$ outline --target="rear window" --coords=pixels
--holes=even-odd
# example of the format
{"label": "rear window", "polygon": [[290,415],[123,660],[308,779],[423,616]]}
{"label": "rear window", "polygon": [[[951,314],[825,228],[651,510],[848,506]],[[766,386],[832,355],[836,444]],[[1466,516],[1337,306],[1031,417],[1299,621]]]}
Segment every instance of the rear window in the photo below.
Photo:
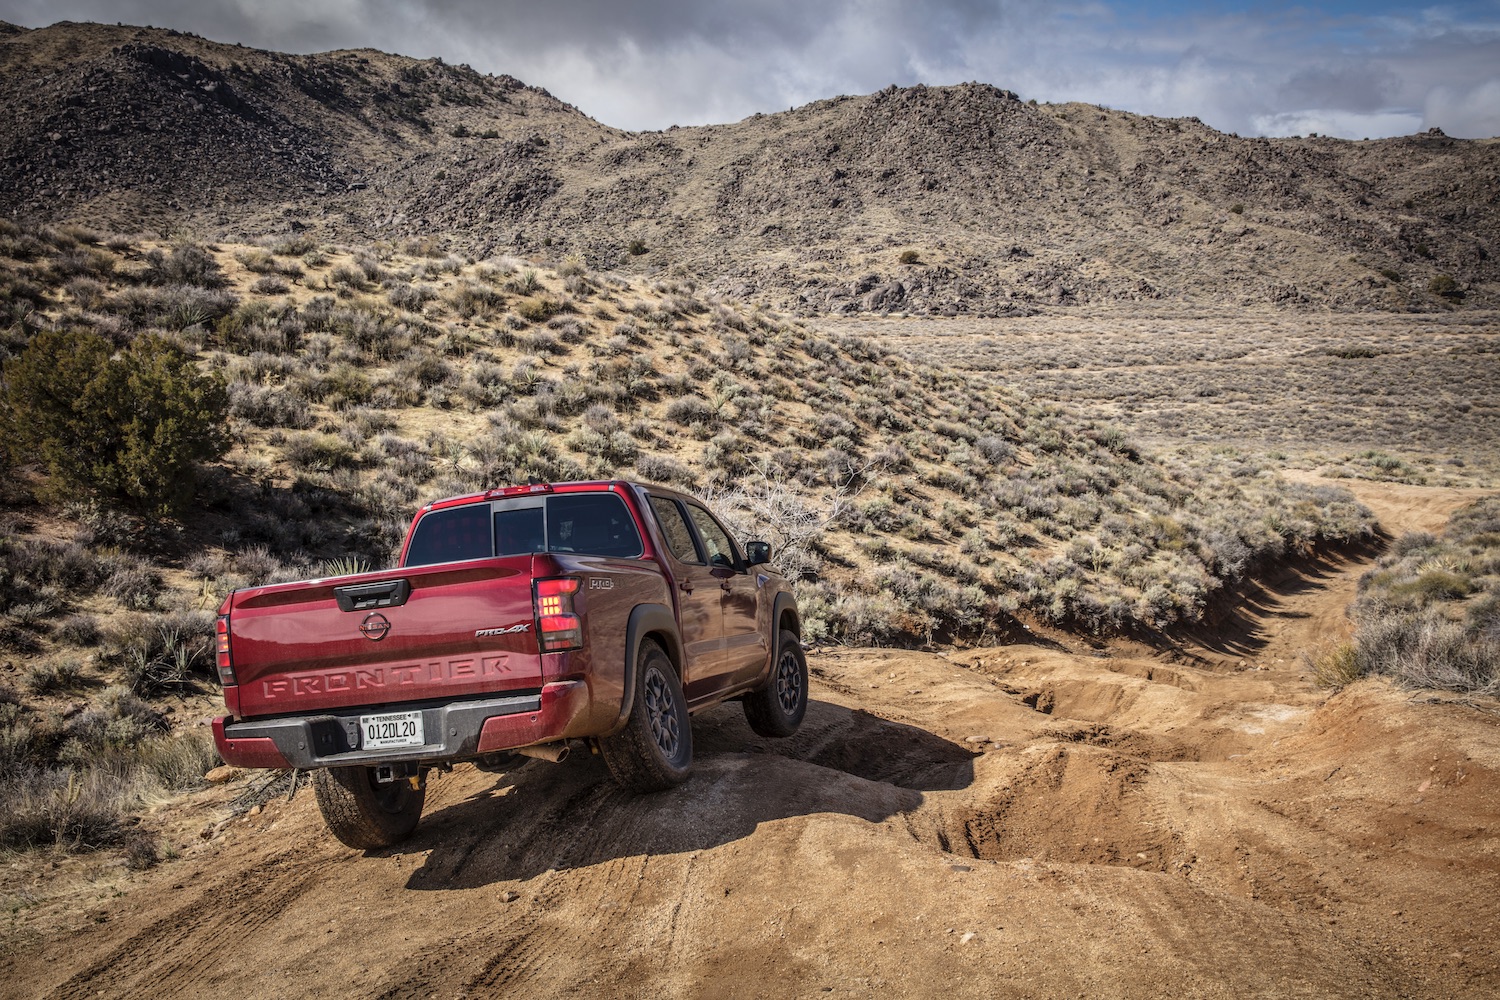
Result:
{"label": "rear window", "polygon": [[633,519],[621,498],[613,493],[585,493],[521,497],[489,503],[481,503],[432,512],[420,521],[404,562],[408,566],[551,551],[628,558],[639,557],[644,549]]}

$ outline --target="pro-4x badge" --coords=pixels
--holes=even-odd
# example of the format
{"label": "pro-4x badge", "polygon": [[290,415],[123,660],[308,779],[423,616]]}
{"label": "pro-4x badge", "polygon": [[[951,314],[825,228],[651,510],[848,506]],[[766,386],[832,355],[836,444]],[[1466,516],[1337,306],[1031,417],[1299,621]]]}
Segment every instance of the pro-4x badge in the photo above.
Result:
{"label": "pro-4x badge", "polygon": [[476,630],[475,635],[476,638],[485,637],[489,637],[528,632],[531,627],[531,622],[524,622],[505,628],[497,628]]}

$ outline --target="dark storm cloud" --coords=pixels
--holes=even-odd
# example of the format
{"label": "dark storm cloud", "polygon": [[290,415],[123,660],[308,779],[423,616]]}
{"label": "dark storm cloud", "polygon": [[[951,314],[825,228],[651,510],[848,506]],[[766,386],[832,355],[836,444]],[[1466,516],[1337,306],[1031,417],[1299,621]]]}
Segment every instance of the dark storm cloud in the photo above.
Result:
{"label": "dark storm cloud", "polygon": [[599,0],[198,0],[0,0],[0,18],[36,27],[62,18],[170,26],[226,41],[296,52],[367,46],[418,57],[436,56],[545,87],[603,122],[632,129],[726,121],[844,93],[867,93],[889,84],[989,82],[1041,100],[1081,100],[1154,115],[1196,115],[1226,132],[1286,134],[1313,131],[1357,137],[1402,133],[1437,125],[1458,136],[1500,133],[1500,5],[1493,0],[1460,0],[1457,7],[1401,7],[1378,3],[1353,13],[1323,14],[1317,6],[1198,7],[1171,0],[1076,0],[937,0],[920,4],[890,0],[659,0],[640,4]]}
{"label": "dark storm cloud", "polygon": [[1371,64],[1361,60],[1297,70],[1283,83],[1277,96],[1281,105],[1296,108],[1334,107],[1357,112],[1376,112],[1390,107],[1400,89],[1400,80],[1390,67]]}

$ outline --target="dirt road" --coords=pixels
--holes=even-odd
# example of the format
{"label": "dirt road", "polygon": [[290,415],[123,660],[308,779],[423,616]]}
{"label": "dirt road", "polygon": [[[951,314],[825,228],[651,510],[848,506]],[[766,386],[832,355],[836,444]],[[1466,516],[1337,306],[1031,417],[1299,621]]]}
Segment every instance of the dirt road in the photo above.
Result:
{"label": "dirt road", "polygon": [[[530,765],[499,777],[464,767],[432,782],[424,825],[402,851],[366,855],[327,838],[308,793],[218,826],[233,788],[165,807],[151,819],[185,854],[141,876],[101,870],[71,897],[15,914],[4,939],[2,994],[18,996],[647,996],[1244,997],[1249,996],[1492,997],[1500,991],[1500,717],[1494,704],[1439,703],[1369,681],[1331,697],[1308,684],[1297,654],[1337,635],[1367,557],[1311,563],[1257,590],[1201,641],[1170,656],[1082,653],[1041,644],[936,654],[871,650],[814,653],[814,699],[804,731],[786,743],[755,738],[732,705],[695,719],[699,760],[694,778],[678,791],[635,799],[613,788],[598,758]],[[1462,493],[1367,484],[1358,488],[1392,532],[1439,527]]]}

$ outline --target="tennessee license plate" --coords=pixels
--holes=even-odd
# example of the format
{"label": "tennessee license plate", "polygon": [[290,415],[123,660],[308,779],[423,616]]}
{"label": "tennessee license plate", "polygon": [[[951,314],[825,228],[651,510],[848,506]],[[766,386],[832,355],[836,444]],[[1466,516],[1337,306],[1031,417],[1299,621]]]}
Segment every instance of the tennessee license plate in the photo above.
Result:
{"label": "tennessee license plate", "polygon": [[360,716],[361,749],[370,750],[409,747],[419,747],[424,745],[423,719],[420,711]]}

